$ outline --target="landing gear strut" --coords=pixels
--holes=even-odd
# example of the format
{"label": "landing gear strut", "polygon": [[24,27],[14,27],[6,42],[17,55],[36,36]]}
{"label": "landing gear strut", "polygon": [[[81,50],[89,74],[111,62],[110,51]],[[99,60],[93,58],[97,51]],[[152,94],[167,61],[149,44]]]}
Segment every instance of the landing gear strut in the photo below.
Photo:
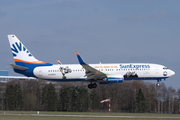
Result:
{"label": "landing gear strut", "polygon": [[95,83],[90,83],[88,86],[89,89],[96,88],[97,86],[97,84]]}
{"label": "landing gear strut", "polygon": [[159,87],[160,85],[160,83],[158,83],[162,80],[157,80],[156,86]]}

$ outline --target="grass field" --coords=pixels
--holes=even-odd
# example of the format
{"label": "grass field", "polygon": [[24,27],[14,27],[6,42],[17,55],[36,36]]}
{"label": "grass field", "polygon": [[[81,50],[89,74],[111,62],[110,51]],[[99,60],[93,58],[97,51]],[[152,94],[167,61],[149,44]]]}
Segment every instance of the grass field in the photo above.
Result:
{"label": "grass field", "polygon": [[[176,120],[180,119],[180,114],[159,114],[141,113],[115,113],[97,112],[48,112],[40,111],[38,115],[37,112],[38,111],[0,111],[0,120],[110,120],[108,119],[115,120]],[[67,116],[70,115],[72,116]]]}

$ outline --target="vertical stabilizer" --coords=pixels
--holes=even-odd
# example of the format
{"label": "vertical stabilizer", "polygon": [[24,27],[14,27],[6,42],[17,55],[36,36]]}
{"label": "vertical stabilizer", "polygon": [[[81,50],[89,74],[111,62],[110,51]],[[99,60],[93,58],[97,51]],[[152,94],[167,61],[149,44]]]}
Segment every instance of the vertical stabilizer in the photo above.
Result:
{"label": "vertical stabilizer", "polygon": [[35,58],[30,52],[22,43],[15,35],[8,35],[8,39],[9,39],[10,46],[12,53],[15,63],[15,66],[14,64],[10,64],[13,68],[15,72],[22,74],[29,77],[36,77],[33,72],[34,68],[41,66],[51,66],[52,64],[40,61]]}
{"label": "vertical stabilizer", "polygon": [[45,62],[40,61],[35,58],[30,52],[22,43],[15,35],[8,35],[8,37],[10,45],[14,60],[17,65],[21,65],[23,66],[22,62],[23,63],[27,63],[36,64],[44,64]]}

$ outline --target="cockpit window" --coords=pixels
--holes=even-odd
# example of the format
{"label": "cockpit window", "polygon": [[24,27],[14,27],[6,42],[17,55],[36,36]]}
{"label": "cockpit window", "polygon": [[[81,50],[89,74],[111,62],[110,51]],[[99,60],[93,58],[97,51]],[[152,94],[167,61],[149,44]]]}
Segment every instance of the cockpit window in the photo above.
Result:
{"label": "cockpit window", "polygon": [[166,70],[169,68],[165,67],[162,69]]}

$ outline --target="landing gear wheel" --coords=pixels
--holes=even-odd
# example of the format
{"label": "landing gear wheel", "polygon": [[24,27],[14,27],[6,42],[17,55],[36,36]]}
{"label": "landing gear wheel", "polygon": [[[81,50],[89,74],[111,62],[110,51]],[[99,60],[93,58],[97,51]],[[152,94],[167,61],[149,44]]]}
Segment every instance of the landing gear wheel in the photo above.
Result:
{"label": "landing gear wheel", "polygon": [[155,85],[158,87],[161,85],[158,83]]}
{"label": "landing gear wheel", "polygon": [[88,87],[90,89],[94,88],[93,87],[93,84],[89,84]]}
{"label": "landing gear wheel", "polygon": [[89,90],[90,89],[98,87],[97,86],[97,84],[95,83],[92,84],[92,83],[88,85]]}
{"label": "landing gear wheel", "polygon": [[98,86],[96,85],[98,84],[94,83],[92,84],[93,88],[96,88]]}
{"label": "landing gear wheel", "polygon": [[156,85],[158,88],[160,85],[160,83],[161,79],[158,79]]}

